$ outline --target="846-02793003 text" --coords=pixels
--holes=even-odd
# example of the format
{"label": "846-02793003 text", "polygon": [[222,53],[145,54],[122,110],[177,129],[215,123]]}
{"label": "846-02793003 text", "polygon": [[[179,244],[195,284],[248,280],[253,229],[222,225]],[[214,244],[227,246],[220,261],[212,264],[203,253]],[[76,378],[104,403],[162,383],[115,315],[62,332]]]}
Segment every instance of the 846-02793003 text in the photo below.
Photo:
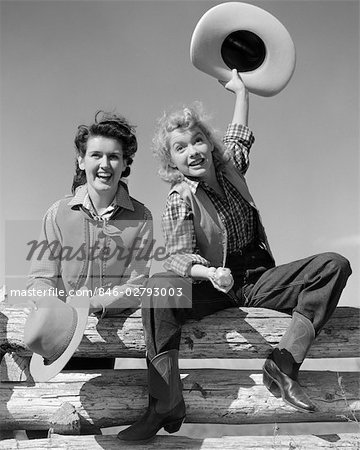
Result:
{"label": "846-02793003 text", "polygon": [[182,288],[162,288],[130,287],[124,288],[120,286],[115,286],[113,287],[98,287],[93,290],[84,288],[77,290],[73,289],[66,293],[62,290],[58,290],[57,288],[41,289],[14,289],[16,290],[11,289],[9,293],[11,297],[19,296],[20,297],[27,297],[62,296],[66,295],[71,297],[74,296],[87,296],[91,297],[97,295],[102,296],[106,296],[110,295],[115,296],[131,296],[140,297],[144,296],[167,297],[165,296],[183,295]]}
{"label": "846-02793003 text", "polygon": [[126,287],[126,288],[119,286],[115,286],[113,287],[98,287],[94,289],[94,291],[84,289],[78,293],[79,291],[74,295],[89,295],[90,297],[94,295],[104,296],[106,295],[119,296],[123,296],[148,297],[153,296],[158,297],[162,297],[178,295],[183,295],[182,288],[166,288],[134,287]]}

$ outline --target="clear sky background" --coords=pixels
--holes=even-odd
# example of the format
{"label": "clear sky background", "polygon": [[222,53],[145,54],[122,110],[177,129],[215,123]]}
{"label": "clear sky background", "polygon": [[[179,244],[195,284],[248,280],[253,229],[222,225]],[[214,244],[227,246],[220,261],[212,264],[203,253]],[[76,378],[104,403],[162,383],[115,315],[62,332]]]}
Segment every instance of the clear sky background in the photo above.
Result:
{"label": "clear sky background", "polygon": [[[52,203],[70,192],[74,166],[73,140],[77,125],[92,122],[96,110],[115,110],[136,123],[139,146],[129,181],[130,194],[150,207],[155,219],[155,237],[162,242],[159,220],[169,187],[157,177],[157,166],[150,149],[155,122],[163,110],[177,104],[201,100],[212,115],[215,127],[224,131],[232,114],[234,96],[211,77],[193,68],[189,56],[190,39],[197,22],[206,11],[220,2],[206,1],[50,1],[16,1],[1,1],[1,176],[2,198],[0,286],[5,281],[5,222],[11,220],[39,220]],[[267,10],[278,18],[290,32],[297,50],[297,64],[294,75],[287,88],[275,97],[265,98],[250,95],[250,125],[256,140],[251,152],[251,163],[247,179],[262,216],[276,260],[282,263],[324,251],[337,251],[352,261],[353,273],[343,294],[340,305],[359,306],[359,118],[359,1],[278,1],[250,2]],[[153,270],[162,269],[156,263]]]}

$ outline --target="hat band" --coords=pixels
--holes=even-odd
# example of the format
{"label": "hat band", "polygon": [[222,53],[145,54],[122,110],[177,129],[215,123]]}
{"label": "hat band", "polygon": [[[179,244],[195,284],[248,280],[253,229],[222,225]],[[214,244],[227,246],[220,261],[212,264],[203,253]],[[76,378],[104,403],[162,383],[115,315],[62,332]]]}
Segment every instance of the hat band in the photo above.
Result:
{"label": "hat band", "polygon": [[52,356],[48,358],[44,358],[44,365],[47,366],[55,362],[64,352],[70,343],[72,339],[76,329],[77,325],[77,313],[75,309],[71,307],[72,313],[72,320],[71,325],[68,331],[68,333],[61,346],[56,350]]}

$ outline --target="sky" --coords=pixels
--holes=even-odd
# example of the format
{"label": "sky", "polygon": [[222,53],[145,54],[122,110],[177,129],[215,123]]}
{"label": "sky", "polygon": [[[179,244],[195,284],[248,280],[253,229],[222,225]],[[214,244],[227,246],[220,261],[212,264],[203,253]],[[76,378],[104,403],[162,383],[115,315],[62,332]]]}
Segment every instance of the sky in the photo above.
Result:
{"label": "sky", "polygon": [[[74,136],[78,125],[91,123],[97,110],[116,111],[137,125],[139,148],[128,183],[131,195],[148,206],[153,213],[156,239],[161,244],[160,220],[169,186],[157,176],[157,161],[152,156],[151,144],[156,121],[163,111],[173,106],[200,100],[211,115],[214,127],[224,132],[232,114],[235,96],[223,88],[215,79],[192,66],[189,55],[191,35],[198,21],[207,10],[222,2],[204,1],[106,1],[31,1],[0,1],[1,25],[1,222],[0,285],[8,281],[9,267],[22,258],[16,242],[32,223],[40,229],[40,220],[50,205],[70,192],[74,168]],[[295,72],[288,86],[276,96],[265,98],[250,94],[249,126],[256,135],[247,178],[251,191],[260,210],[276,261],[280,264],[325,251],[339,252],[350,260],[353,270],[339,305],[359,306],[360,271],[359,188],[359,2],[346,0],[282,1],[247,2],[268,10],[286,26],[295,44],[297,59]],[[162,270],[160,263],[154,263],[153,272]]]}

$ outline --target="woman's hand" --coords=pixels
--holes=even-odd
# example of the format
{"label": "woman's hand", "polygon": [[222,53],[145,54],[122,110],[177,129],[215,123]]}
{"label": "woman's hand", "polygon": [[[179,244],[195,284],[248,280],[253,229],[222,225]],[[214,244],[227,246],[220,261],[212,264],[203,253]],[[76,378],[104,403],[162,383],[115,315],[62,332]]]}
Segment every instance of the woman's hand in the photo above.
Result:
{"label": "woman's hand", "polygon": [[230,291],[234,284],[234,281],[230,269],[220,267],[216,268],[212,267],[208,269],[208,278],[216,289],[222,292],[226,293]]}
{"label": "woman's hand", "polygon": [[248,91],[240,75],[237,71],[236,69],[233,69],[231,73],[231,78],[228,82],[219,80],[220,84],[222,84],[227,90],[236,94],[237,95],[244,95],[244,97],[248,97]]}
{"label": "woman's hand", "polygon": [[239,74],[235,68],[232,71],[231,79],[227,82],[219,80],[220,83],[228,90],[234,93],[236,97],[233,115],[232,123],[241,124],[246,126],[248,125],[249,103],[249,95],[248,90],[242,80]]}
{"label": "woman's hand", "polygon": [[34,311],[35,311],[38,309],[37,304],[35,300],[31,298],[28,298],[24,308],[24,313],[28,316]]}
{"label": "woman's hand", "polygon": [[102,312],[104,311],[104,306],[100,299],[98,295],[97,295],[90,298],[89,307],[89,315],[93,313]]}

